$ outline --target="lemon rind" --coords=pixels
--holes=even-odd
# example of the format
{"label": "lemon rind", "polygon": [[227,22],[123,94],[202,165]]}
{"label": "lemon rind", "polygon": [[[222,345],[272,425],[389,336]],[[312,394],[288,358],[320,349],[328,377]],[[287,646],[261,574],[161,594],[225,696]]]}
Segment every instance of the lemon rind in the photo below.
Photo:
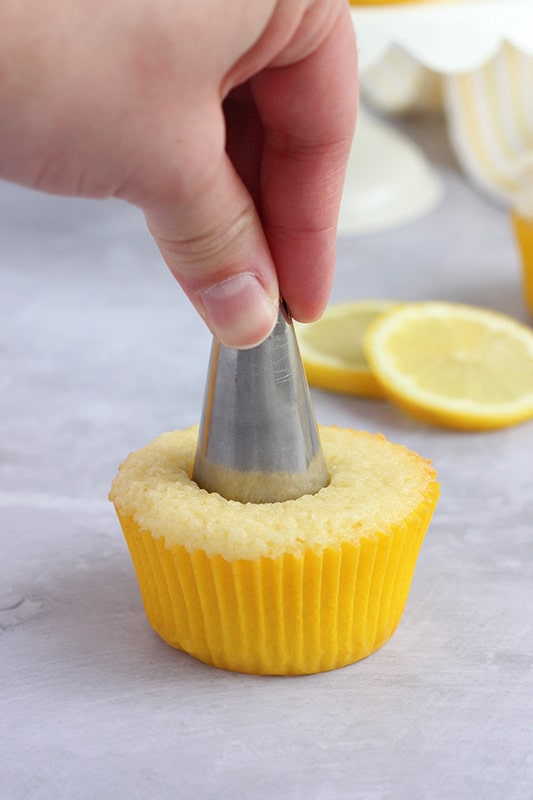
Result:
{"label": "lemon rind", "polygon": [[489,321],[491,330],[512,331],[517,340],[525,344],[533,362],[533,331],[522,323],[497,311],[463,304],[432,301],[423,301],[395,307],[387,311],[369,325],[365,338],[364,349],[370,368],[381,385],[386,396],[407,413],[424,422],[454,429],[473,430],[490,430],[521,423],[533,418],[533,392],[525,395],[517,400],[486,407],[468,400],[449,398],[441,399],[439,395],[417,386],[411,376],[396,371],[382,344],[396,327],[399,314],[419,320],[421,311],[433,312],[432,316],[437,317],[436,311],[449,317],[449,311],[462,312],[467,319]]}

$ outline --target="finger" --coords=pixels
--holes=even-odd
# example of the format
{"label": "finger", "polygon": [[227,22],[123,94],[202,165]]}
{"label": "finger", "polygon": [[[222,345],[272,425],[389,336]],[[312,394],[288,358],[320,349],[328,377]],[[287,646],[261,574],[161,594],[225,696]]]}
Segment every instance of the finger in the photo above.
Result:
{"label": "finger", "polygon": [[265,71],[252,80],[253,92],[264,128],[264,137],[261,182],[261,215],[268,242],[276,265],[281,291],[295,317],[307,321],[318,318],[327,302],[334,273],[336,228],[346,166],[353,136],[357,103],[357,65],[353,28],[347,4],[342,2],[335,20],[317,48],[300,61]]}
{"label": "finger", "polygon": [[253,199],[254,203],[260,214],[260,179],[263,139],[263,127],[251,92],[248,84],[244,84],[231,92],[224,102],[223,106],[226,124],[226,152],[234,167]]}
{"label": "finger", "polygon": [[[175,179],[176,195],[165,193],[164,201],[150,202],[145,209],[148,225],[168,266],[215,336],[230,347],[250,347],[256,345],[269,335],[277,318],[279,303],[279,289],[273,260],[253,201],[222,147],[214,157],[212,148],[203,158],[193,153],[195,137],[191,139],[191,159],[183,159]],[[172,178],[167,175],[166,182],[172,184]]]}

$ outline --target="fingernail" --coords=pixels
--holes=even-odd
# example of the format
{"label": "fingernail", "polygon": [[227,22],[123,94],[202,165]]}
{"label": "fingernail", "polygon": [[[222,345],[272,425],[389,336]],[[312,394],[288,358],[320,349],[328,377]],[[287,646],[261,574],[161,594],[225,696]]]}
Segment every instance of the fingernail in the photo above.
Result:
{"label": "fingernail", "polygon": [[271,332],[276,322],[278,311],[277,303],[273,302],[255,276],[250,273],[242,273],[214,285],[200,295],[204,308],[208,323],[215,336],[228,346],[242,348],[255,346],[263,341]]}

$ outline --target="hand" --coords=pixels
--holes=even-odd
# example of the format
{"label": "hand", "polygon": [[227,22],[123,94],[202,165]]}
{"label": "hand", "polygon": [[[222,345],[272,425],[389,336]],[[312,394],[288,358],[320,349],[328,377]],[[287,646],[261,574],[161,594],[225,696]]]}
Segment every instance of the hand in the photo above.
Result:
{"label": "hand", "polygon": [[141,208],[168,266],[215,335],[228,345],[240,347],[256,345],[268,335],[276,319],[280,291],[296,319],[307,321],[318,318],[327,302],[334,270],[336,224],[347,158],[352,140],[356,107],[356,53],[347,0],[96,0],[47,0],[3,0],[0,29],[0,177],[54,193],[92,197],[121,197]]}

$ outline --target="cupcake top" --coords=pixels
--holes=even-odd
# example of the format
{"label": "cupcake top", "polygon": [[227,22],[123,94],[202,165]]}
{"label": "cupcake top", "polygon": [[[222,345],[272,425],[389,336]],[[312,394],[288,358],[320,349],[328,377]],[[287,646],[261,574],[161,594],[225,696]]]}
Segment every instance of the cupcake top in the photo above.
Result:
{"label": "cupcake top", "polygon": [[112,485],[110,497],[120,515],[132,518],[141,530],[150,532],[154,538],[164,537],[167,548],[182,544],[190,551],[201,549],[210,557],[218,554],[229,561],[264,557],[275,558],[287,553],[298,555],[310,549],[322,550],[327,547],[339,547],[343,542],[357,543],[362,537],[373,538],[402,524],[413,515],[437,492],[436,474],[430,462],[404,447],[390,443],[381,435],[331,427],[320,427],[320,438],[330,477],[330,483],[316,494],[277,503],[243,504],[203,490],[191,478],[199,426],[193,426],[187,429],[163,434],[145,447],[127,457]]}

